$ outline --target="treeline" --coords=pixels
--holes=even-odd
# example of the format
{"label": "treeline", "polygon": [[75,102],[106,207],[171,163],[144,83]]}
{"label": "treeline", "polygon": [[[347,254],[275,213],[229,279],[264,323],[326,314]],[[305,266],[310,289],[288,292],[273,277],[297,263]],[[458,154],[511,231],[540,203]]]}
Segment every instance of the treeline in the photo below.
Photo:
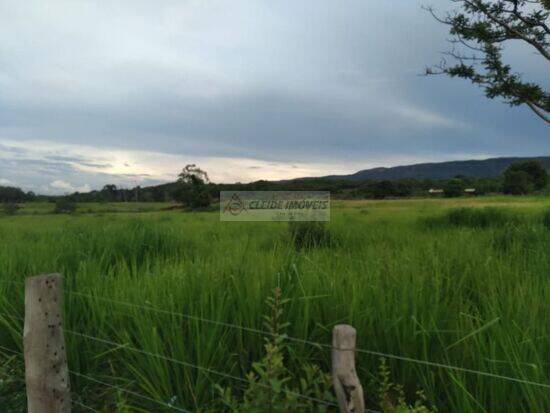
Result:
{"label": "treeline", "polygon": [[548,185],[548,173],[539,161],[524,161],[515,163],[508,167],[499,178],[482,178],[463,176],[457,176],[451,179],[411,179],[385,180],[344,180],[313,178],[274,182],[262,180],[250,183],[218,184],[209,182],[207,174],[194,165],[187,165],[179,175],[176,182],[144,188],[138,186],[131,189],[118,188],[115,184],[105,185],[102,189],[84,193],[75,193],[63,196],[38,196],[31,192],[25,192],[18,188],[10,187],[0,187],[0,202],[26,202],[36,200],[49,200],[53,202],[61,198],[71,202],[164,202],[175,201],[198,207],[206,207],[212,200],[219,199],[219,191],[329,191],[332,197],[338,199],[378,199],[423,196],[428,195],[431,189],[434,194],[450,197],[472,194],[479,195],[494,193],[501,193],[519,195],[545,191]]}
{"label": "treeline", "polygon": [[0,203],[14,202],[17,203],[28,202],[33,201],[39,198],[34,192],[28,191],[30,192],[25,192],[21,189],[17,187],[7,186],[0,186]]}
{"label": "treeline", "polygon": [[[455,180],[441,180],[425,179],[421,180],[411,179],[375,181],[371,180],[361,181],[321,179],[312,178],[289,181],[277,182],[262,180],[250,183],[221,184],[209,183],[204,184],[204,189],[212,199],[219,199],[219,191],[330,191],[332,197],[343,199],[379,199],[400,197],[425,196],[430,189],[438,188],[443,189],[449,186],[450,182]],[[73,193],[66,197],[74,202],[160,202],[179,201],[181,197],[182,183],[170,183],[152,187],[126,189],[118,188],[114,185],[106,185],[102,190],[85,193]],[[476,188],[476,194],[496,193],[501,191],[502,185],[502,179],[458,177],[464,188]]]}

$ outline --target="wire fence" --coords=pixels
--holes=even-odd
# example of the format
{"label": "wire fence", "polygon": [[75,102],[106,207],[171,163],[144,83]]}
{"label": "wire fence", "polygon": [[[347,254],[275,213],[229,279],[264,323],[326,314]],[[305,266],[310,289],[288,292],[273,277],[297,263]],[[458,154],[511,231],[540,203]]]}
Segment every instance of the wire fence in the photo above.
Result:
{"label": "wire fence", "polygon": [[[239,330],[276,338],[329,350],[333,349],[332,345],[308,340],[290,336],[283,334],[277,334],[264,330],[239,325],[187,314],[174,312],[156,308],[118,300],[109,299],[104,297],[72,291],[66,291],[71,295],[76,295],[134,308],[179,317],[190,320],[198,321],[229,328],[234,328]],[[373,350],[357,348],[354,351],[365,354],[419,364],[427,366],[440,368],[467,373],[525,384],[537,386],[550,389],[550,384],[541,383],[503,375],[448,364],[419,359]]]}
{"label": "wire fence", "polygon": [[[283,334],[276,334],[269,331],[211,319],[189,314],[174,312],[162,309],[85,293],[65,288],[65,294],[105,302],[120,306],[153,312],[157,313],[234,329],[273,338],[278,338],[288,341],[313,346],[318,349],[333,350],[332,345],[290,336]],[[478,370],[458,366],[373,350],[359,348],[354,350],[359,353],[392,359],[431,367],[477,375],[546,389],[550,389],[550,384]],[[247,379],[171,357],[128,345],[128,343],[118,343],[112,340],[98,337],[69,329],[63,329],[65,333],[110,346],[114,349],[121,349],[156,358],[178,365],[241,383],[248,383]],[[70,370],[70,373],[74,375],[103,386],[109,387],[137,398],[177,411],[188,413],[190,411],[119,386],[114,385],[90,376]],[[329,407],[338,407],[338,405],[332,402],[287,390],[287,394],[298,398]],[[24,321],[23,317],[11,314],[0,313],[0,315],[20,321]],[[73,403],[91,411],[97,412],[99,411],[78,401],[74,401]],[[0,349],[17,354],[21,353],[0,345]],[[8,280],[0,280],[0,281],[19,285],[23,283]],[[262,383],[258,383],[261,387],[270,388],[270,386]],[[371,413],[381,413],[375,410],[365,410]]]}

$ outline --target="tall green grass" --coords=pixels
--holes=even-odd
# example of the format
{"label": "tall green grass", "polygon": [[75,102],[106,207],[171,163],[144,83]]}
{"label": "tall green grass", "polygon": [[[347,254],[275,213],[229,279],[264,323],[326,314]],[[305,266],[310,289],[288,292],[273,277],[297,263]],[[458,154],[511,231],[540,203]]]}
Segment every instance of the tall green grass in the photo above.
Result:
{"label": "tall green grass", "polygon": [[[0,221],[0,313],[23,316],[23,287],[12,283],[38,273],[60,271],[65,275],[67,289],[92,296],[65,293],[66,328],[122,344],[119,348],[68,334],[69,362],[71,369],[193,411],[223,411],[215,385],[240,390],[238,381],[127,350],[131,346],[241,378],[262,355],[263,336],[254,333],[178,316],[177,312],[262,330],[265,299],[277,285],[289,301],[285,308],[288,335],[330,345],[332,326],[345,322],[357,327],[359,348],[458,366],[550,384],[550,337],[548,327],[550,292],[550,253],[539,206],[520,216],[538,234],[522,242],[523,224],[509,228],[500,221],[495,225],[447,225],[433,231],[417,225],[419,219],[446,213],[433,205],[428,209],[411,206],[398,209],[372,208],[367,215],[356,208],[336,208],[328,230],[339,242],[324,248],[296,248],[286,223],[220,222],[216,213],[163,212],[134,214],[3,217]],[[402,383],[408,397],[421,387],[439,411],[545,411],[550,404],[548,389],[403,361],[388,359],[393,382]],[[87,404],[103,411],[170,411],[73,376],[73,391]],[[297,378],[305,361],[319,365],[327,372],[330,367],[330,351],[306,344],[291,343],[286,362]],[[375,408],[378,357],[358,353],[357,365],[369,406]],[[21,351],[21,322],[0,314],[0,345]],[[101,297],[167,310],[161,313],[104,301]]]}

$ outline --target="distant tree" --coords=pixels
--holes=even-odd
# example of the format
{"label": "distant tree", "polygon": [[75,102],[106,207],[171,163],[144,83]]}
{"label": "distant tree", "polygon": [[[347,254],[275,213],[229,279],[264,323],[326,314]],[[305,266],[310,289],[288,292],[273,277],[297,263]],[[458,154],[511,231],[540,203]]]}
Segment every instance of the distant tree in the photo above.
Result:
{"label": "distant tree", "polygon": [[502,189],[505,194],[518,195],[523,195],[531,193],[533,191],[534,187],[532,180],[529,174],[524,171],[518,170],[519,171],[509,170],[505,172],[504,177],[503,187]]}
{"label": "distant tree", "polygon": [[58,214],[62,214],[63,213],[68,214],[72,213],[76,211],[76,203],[71,200],[70,198],[66,197],[61,197],[63,198],[58,198],[55,203],[54,213]]}
{"label": "distant tree", "polygon": [[522,171],[528,174],[532,183],[534,190],[541,190],[545,188],[548,183],[548,173],[540,161],[532,160],[530,161],[526,161],[516,162],[510,165],[507,169],[507,171]]}
{"label": "distant tree", "polygon": [[0,186],[0,202],[23,202],[27,200],[27,194],[22,190],[20,188],[7,186]]}
{"label": "distant tree", "polygon": [[108,184],[103,187],[101,191],[103,200],[107,202],[113,202],[117,200],[117,192],[118,190],[116,185],[112,184]]}
{"label": "distant tree", "polygon": [[151,191],[153,201],[156,202],[161,202],[166,201],[167,195],[165,190],[158,187],[153,187]]}
{"label": "distant tree", "polygon": [[518,195],[523,194],[527,194],[535,190],[542,190],[547,186],[548,180],[548,173],[542,164],[538,161],[522,161],[511,164],[504,173],[503,190],[504,193]]}
{"label": "distant tree", "polygon": [[388,180],[377,182],[374,186],[372,191],[374,198],[379,199],[385,199],[383,198],[394,196],[395,192],[395,186],[393,182]]}
{"label": "distant tree", "polygon": [[455,179],[457,178],[447,181],[443,189],[444,195],[446,197],[458,197],[464,194],[464,182],[460,179]]}
{"label": "distant tree", "polygon": [[188,208],[193,210],[207,208],[211,203],[211,197],[207,187],[209,180],[207,173],[194,164],[190,164],[185,166],[181,173],[178,176],[178,185],[174,193],[174,197],[177,201],[181,202]]}
{"label": "distant tree", "polygon": [[450,0],[460,6],[460,10],[439,17],[432,7],[425,8],[440,22],[450,27],[452,50],[443,54],[454,61],[449,67],[444,59],[439,65],[426,69],[426,75],[441,74],[466,79],[483,88],[487,97],[491,99],[499,97],[512,106],[526,105],[538,116],[546,122],[550,122],[550,92],[543,88],[545,83],[538,84],[523,79],[523,75],[515,71],[503,61],[502,53],[506,44],[516,43],[541,56],[541,62],[550,63],[550,27],[548,23],[550,16],[550,0]]}

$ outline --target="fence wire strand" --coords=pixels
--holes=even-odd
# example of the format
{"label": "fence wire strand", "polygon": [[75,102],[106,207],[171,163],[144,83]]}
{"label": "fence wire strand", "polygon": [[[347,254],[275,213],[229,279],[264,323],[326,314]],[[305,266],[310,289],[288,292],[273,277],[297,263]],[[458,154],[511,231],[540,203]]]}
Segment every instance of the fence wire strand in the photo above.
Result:
{"label": "fence wire strand", "polygon": [[[71,330],[64,329],[65,332],[72,335],[80,336],[84,338],[110,345],[118,349],[131,351],[157,358],[176,364],[195,369],[229,379],[245,383],[249,383],[247,379],[202,366],[176,359],[170,357],[129,346],[109,340],[100,338]],[[287,394],[316,403],[334,407],[338,407],[337,404],[296,392],[292,391],[286,391]],[[256,383],[260,386],[269,389],[273,387],[266,384]]]}
{"label": "fence wire strand", "polygon": [[102,413],[102,412],[92,407],[75,400],[73,400],[72,403],[74,405],[76,405],[93,412],[96,413]]}
{"label": "fence wire strand", "polygon": [[124,388],[120,386],[114,385],[103,381],[87,375],[70,370],[68,371],[72,374],[84,378],[88,380],[107,387],[116,389],[117,390],[131,395],[160,405],[164,407],[168,408],[184,413],[192,413],[191,411],[171,405],[171,404],[164,402]]}
{"label": "fence wire strand", "polygon": [[[74,404],[93,412],[99,413],[103,413],[102,412],[94,408],[76,400],[72,400],[72,404]],[[5,351],[13,353],[15,355],[19,356],[23,356],[22,352],[10,349],[1,345],[0,344],[0,349],[4,350]],[[75,373],[73,372],[71,371],[71,373]]]}
{"label": "fence wire strand", "polygon": [[[159,314],[163,314],[235,329],[265,336],[280,338],[293,342],[331,350],[331,345],[285,335],[276,334],[268,331],[221,321],[188,314],[180,313],[138,304],[75,291],[64,288],[68,294],[98,300],[132,308],[155,312]],[[354,350],[359,353],[408,362],[422,365],[450,370],[503,380],[550,389],[550,384],[543,383],[474,369],[404,356],[372,350],[358,348]],[[245,379],[197,365],[135,348],[124,347],[130,350],[151,356],[161,358],[174,363],[179,364],[242,382],[247,382]],[[69,330],[64,331],[111,345],[120,346],[120,344],[107,340]],[[325,401],[296,393],[295,396],[305,398],[315,402],[330,405],[337,405]],[[19,281],[0,280],[4,282],[21,285]],[[22,317],[4,314],[9,317],[23,321]]]}
{"label": "fence wire strand", "polygon": [[[123,301],[109,299],[104,297],[91,295],[79,292],[68,291],[69,294],[77,295],[125,306],[156,312],[162,314],[177,316],[183,318],[241,330],[261,335],[279,338],[298,343],[331,350],[334,348],[331,345],[298,338],[286,335],[280,335],[267,331],[225,322],[214,320],[192,315],[174,312],[170,311]],[[434,367],[498,379],[550,389],[550,384],[542,383],[494,373],[426,360],[415,359],[415,358],[372,350],[356,348],[355,352],[381,357],[414,363],[427,366]]]}

